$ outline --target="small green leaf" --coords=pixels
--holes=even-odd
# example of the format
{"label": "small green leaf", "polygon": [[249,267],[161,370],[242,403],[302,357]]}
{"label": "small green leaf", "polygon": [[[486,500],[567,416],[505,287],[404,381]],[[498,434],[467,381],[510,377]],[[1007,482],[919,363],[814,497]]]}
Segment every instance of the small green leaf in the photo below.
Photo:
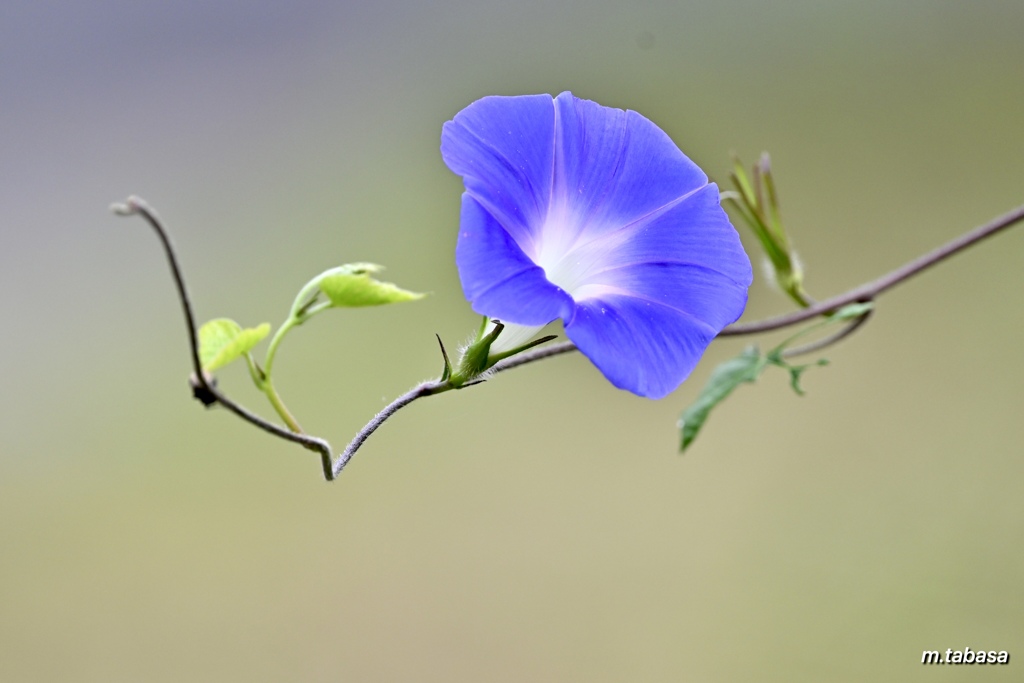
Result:
{"label": "small green leaf", "polygon": [[350,264],[323,273],[318,279],[317,285],[334,307],[356,307],[380,305],[420,299],[426,295],[399,288],[393,284],[373,279],[372,274],[380,271],[383,267],[372,264]]}
{"label": "small green leaf", "polygon": [[198,333],[200,362],[205,371],[212,372],[247,354],[256,344],[270,333],[270,323],[264,323],[255,328],[241,328],[239,324],[230,319],[221,318],[212,320],[202,325]]}
{"label": "small green leaf", "polygon": [[712,409],[728,396],[740,383],[754,382],[768,365],[774,365],[787,371],[790,376],[790,386],[799,396],[805,394],[800,382],[804,372],[811,367],[828,365],[829,361],[823,358],[814,363],[791,365],[784,357],[786,349],[799,338],[837,323],[853,321],[870,313],[874,305],[870,302],[848,304],[814,324],[796,333],[762,356],[756,347],[750,346],[739,356],[718,366],[713,372],[706,385],[694,403],[683,412],[678,423],[681,433],[681,451],[685,451],[696,437]]}
{"label": "small green leaf", "polygon": [[712,373],[707,383],[694,403],[689,406],[681,415],[678,425],[681,431],[681,451],[685,451],[695,438],[705,422],[712,409],[727,397],[739,384],[756,380],[766,366],[768,361],[755,346],[750,346],[739,356],[719,365]]}

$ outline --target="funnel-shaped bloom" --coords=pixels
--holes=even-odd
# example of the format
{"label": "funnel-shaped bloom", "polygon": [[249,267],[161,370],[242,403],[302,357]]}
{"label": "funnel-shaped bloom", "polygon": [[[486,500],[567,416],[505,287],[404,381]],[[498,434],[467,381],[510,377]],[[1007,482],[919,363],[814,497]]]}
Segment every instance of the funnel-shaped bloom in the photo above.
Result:
{"label": "funnel-shaped bloom", "polygon": [[520,325],[540,326],[561,317],[568,337],[616,387],[657,399],[670,393],[687,377],[712,339],[743,312],[752,275],[749,261],[719,201],[719,190],[661,129],[637,113],[604,107],[565,92],[558,96],[485,97],[464,109],[443,127],[441,150],[446,165],[465,180],[456,260],[464,292],[477,313]]}

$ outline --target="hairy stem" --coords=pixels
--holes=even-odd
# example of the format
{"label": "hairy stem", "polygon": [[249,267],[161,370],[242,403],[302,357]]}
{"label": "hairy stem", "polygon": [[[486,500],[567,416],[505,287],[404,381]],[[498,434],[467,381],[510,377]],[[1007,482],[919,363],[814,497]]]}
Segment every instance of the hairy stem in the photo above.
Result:
{"label": "hairy stem", "polygon": [[781,355],[784,358],[790,358],[821,350],[838,342],[856,331],[869,320],[874,310],[869,310],[862,315],[848,322],[844,328],[834,334],[817,341],[783,351]]}
{"label": "hairy stem", "polygon": [[[959,237],[936,249],[872,281],[833,297],[792,313],[750,323],[739,323],[728,326],[720,332],[718,336],[739,336],[756,334],[790,327],[810,319],[833,312],[849,304],[874,300],[878,295],[986,238],[1014,225],[1024,219],[1024,205]],[[558,344],[523,353],[496,366],[495,371],[507,369],[576,350],[571,341]],[[855,321],[857,328],[866,321],[862,318]],[[851,331],[846,332],[841,336],[846,337]]]}
{"label": "hairy stem", "polygon": [[1024,219],[1024,205],[995,219],[872,281],[799,311],[757,322],[731,325],[722,330],[719,336],[735,336],[761,333],[792,326],[815,317],[832,312],[850,303],[871,301],[882,293],[988,237],[994,235]]}
{"label": "hairy stem", "polygon": [[[116,204],[112,208],[118,215],[142,215],[158,235],[163,245],[177,289],[186,322],[196,386],[213,402],[219,403],[241,418],[274,435],[320,453],[325,478],[330,481],[340,473],[370,435],[399,410],[419,399],[457,388],[447,378],[421,383],[396,399],[381,411],[359,431],[336,461],[332,462],[331,450],[327,441],[298,432],[298,425],[286,410],[279,412],[296,432],[291,432],[265,420],[230,400],[216,389],[203,372],[199,358],[197,334],[190,301],[170,239],[157,216],[141,198],[131,197],[123,204]],[[870,282],[798,311],[756,322],[730,325],[720,332],[720,336],[737,336],[755,334],[790,327],[819,316],[830,314],[849,304],[873,301],[877,296],[929,268],[1024,219],[1023,205]],[[577,350],[571,342],[556,344],[527,351],[497,363],[487,374],[495,374],[543,359]],[[853,333],[870,318],[870,310],[832,336],[785,352],[787,357],[815,351],[835,343]],[[267,361],[268,374],[273,360],[273,354],[285,331],[283,327],[275,337]],[[268,380],[271,402],[278,408],[273,390]],[[465,383],[464,388],[483,381]]]}
{"label": "hairy stem", "polygon": [[393,401],[360,430],[338,458],[333,467],[333,476],[337,476],[348,463],[355,453],[372,433],[400,409],[418,399],[453,389],[454,387],[446,381],[435,380],[421,383]]}
{"label": "hairy stem", "polygon": [[[338,475],[371,434],[399,410],[416,400],[458,388],[446,380],[440,379],[421,383],[396,399],[381,411],[358,432],[339,457],[334,466],[334,476]],[[485,374],[494,374],[517,367],[522,364],[576,350],[575,346],[570,341],[538,349],[527,354],[530,358],[524,361],[518,356],[499,362]],[[467,383],[460,388],[466,388],[481,383],[481,381]]]}
{"label": "hairy stem", "polygon": [[[736,324],[726,327],[718,336],[735,336],[755,334],[790,327],[816,317],[831,313],[851,303],[872,301],[880,294],[986,238],[998,233],[1024,219],[1023,205],[870,282],[831,298],[790,314],[752,323]],[[346,464],[370,434],[400,409],[418,399],[431,394],[418,392],[425,385],[421,385],[398,399],[378,414],[356,437],[345,451],[343,463],[335,469],[335,475]],[[547,358],[578,350],[573,343],[567,341],[524,352],[495,365],[491,372],[497,373]],[[871,316],[870,312],[853,320],[837,333],[818,341],[786,351],[783,357],[793,357],[822,349],[847,337],[868,321]]]}

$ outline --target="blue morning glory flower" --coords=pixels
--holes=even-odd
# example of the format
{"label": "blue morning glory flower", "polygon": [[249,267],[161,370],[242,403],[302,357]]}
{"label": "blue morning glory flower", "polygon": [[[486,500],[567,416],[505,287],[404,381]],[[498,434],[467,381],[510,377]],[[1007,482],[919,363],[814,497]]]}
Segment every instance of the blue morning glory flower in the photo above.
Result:
{"label": "blue morning glory flower", "polygon": [[717,186],[658,127],[636,112],[605,107],[565,92],[557,96],[486,97],[471,104],[443,126],[441,150],[446,165],[465,180],[456,261],[464,293],[477,313],[521,326],[540,327],[560,317],[567,336],[615,386],[649,398],[662,398],[686,379],[715,335],[743,313],[752,276],[750,262],[720,203]]}

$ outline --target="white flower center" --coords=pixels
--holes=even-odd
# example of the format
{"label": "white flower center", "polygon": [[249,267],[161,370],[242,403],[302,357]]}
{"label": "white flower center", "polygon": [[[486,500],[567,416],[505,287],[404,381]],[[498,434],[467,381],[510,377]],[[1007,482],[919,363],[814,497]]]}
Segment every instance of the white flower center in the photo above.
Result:
{"label": "white flower center", "polygon": [[628,238],[628,231],[611,229],[606,231],[579,227],[579,219],[567,210],[552,210],[541,230],[533,259],[535,263],[543,269],[548,280],[566,292],[577,301],[593,296],[586,285],[593,284],[592,277],[611,266],[610,258]]}

